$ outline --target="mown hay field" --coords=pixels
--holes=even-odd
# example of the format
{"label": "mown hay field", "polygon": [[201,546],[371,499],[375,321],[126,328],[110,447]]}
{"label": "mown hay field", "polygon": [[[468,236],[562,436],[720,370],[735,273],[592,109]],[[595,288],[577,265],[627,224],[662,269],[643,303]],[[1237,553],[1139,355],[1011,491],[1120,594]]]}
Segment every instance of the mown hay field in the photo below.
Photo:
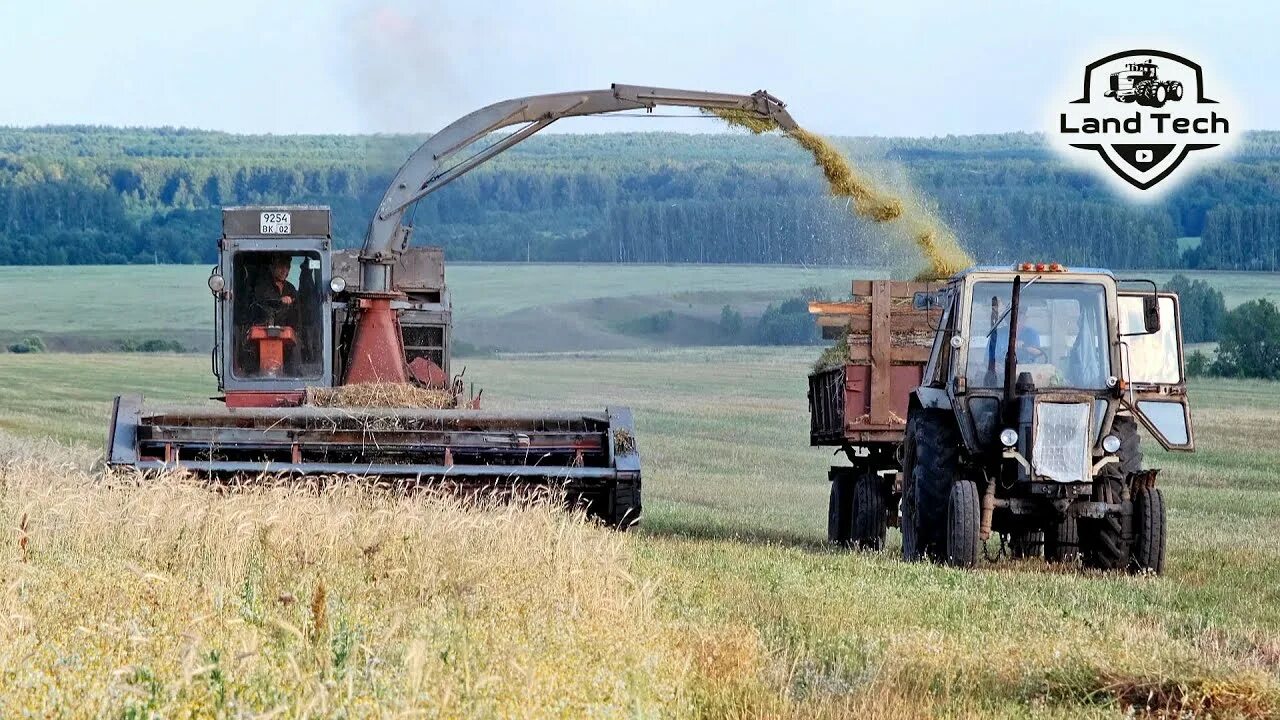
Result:
{"label": "mown hay field", "polygon": [[[582,316],[584,301],[625,298],[688,298],[695,304],[710,304],[717,314],[722,305],[745,306],[784,299],[812,287],[825,288],[834,298],[848,291],[850,277],[883,276],[876,271],[842,267],[802,267],[747,265],[690,265],[458,264],[449,263],[447,272],[459,331],[477,345],[494,345],[500,342],[468,330],[471,325],[529,308],[558,308]],[[0,267],[0,341],[13,342],[34,334],[71,350],[116,349],[121,340],[179,340],[190,350],[208,347],[213,303],[205,286],[209,266],[137,266]],[[1188,272],[1189,277],[1204,279],[1224,293],[1229,307],[1260,296],[1280,303],[1280,283],[1274,273]],[[1131,276],[1149,276],[1164,283],[1172,273],[1134,271]]]}
{"label": "mown hay field", "polygon": [[213,393],[205,357],[107,355],[0,355],[0,671],[0,716],[372,715],[576,717],[1121,717],[1138,711],[1263,718],[1280,712],[1280,454],[1273,429],[1280,418],[1280,383],[1212,381],[1192,385],[1200,453],[1181,457],[1148,450],[1170,499],[1170,563],[1165,577],[1110,576],[1007,560],[970,572],[899,562],[896,531],[885,552],[858,556],[824,546],[827,452],[808,447],[803,378],[816,350],[716,349],[520,357],[469,362],[467,377],[484,386],[486,405],[503,408],[633,406],[645,465],[646,517],[639,532],[616,536],[544,506],[464,509],[445,499],[380,497],[342,487],[321,493],[280,489],[224,497],[179,482],[135,489],[106,486],[80,468],[101,445],[109,397],[117,391],[139,391],[159,400],[197,399]]}

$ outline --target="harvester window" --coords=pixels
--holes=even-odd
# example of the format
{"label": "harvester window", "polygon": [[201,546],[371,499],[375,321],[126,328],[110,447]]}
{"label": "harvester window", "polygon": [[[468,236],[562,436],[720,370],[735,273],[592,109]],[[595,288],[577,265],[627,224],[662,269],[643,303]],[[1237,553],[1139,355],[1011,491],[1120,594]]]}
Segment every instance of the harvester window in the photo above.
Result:
{"label": "harvester window", "polygon": [[[1020,295],[1016,354],[1018,373],[1030,372],[1037,388],[1103,389],[1110,373],[1104,288],[1096,283],[1037,282],[1024,285]],[[969,387],[998,388],[1003,386],[1005,359],[1008,346],[1010,323],[1014,321],[1008,314],[1012,291],[1011,282],[980,282],[973,286],[966,379]]]}
{"label": "harvester window", "polygon": [[237,253],[233,261],[233,292],[232,345],[234,353],[234,374],[240,379],[302,379],[319,378],[323,371],[323,318],[324,300],[320,256],[315,252],[299,253],[254,251]]}

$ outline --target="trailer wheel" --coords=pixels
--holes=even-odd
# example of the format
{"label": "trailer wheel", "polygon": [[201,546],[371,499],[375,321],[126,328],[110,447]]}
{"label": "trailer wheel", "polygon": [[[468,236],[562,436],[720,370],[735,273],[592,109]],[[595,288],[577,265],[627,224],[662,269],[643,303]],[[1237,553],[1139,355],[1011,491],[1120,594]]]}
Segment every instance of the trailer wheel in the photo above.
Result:
{"label": "trailer wheel", "polygon": [[936,410],[918,410],[913,413],[909,485],[904,492],[903,509],[904,558],[910,560],[928,557],[945,559],[947,513],[952,487],[960,478],[961,473],[959,452],[963,444],[953,417],[949,412]]}
{"label": "trailer wheel", "polygon": [[1014,559],[1040,558],[1045,551],[1045,531],[1038,529],[1022,529],[1013,533],[1009,543],[1010,556]]}
{"label": "trailer wheel", "polygon": [[979,553],[980,501],[976,483],[969,480],[961,480],[953,483],[949,494],[946,517],[945,560],[947,564],[958,567],[971,568],[976,565]]}
{"label": "trailer wheel", "polygon": [[1075,563],[1079,558],[1079,539],[1077,519],[1074,515],[1069,515],[1058,521],[1052,521],[1047,525],[1045,533],[1045,557],[1049,562],[1068,563]]}
{"label": "trailer wheel", "polygon": [[1138,490],[1133,499],[1134,511],[1134,544],[1129,570],[1135,572],[1153,572],[1161,575],[1164,569],[1166,538],[1166,514],[1162,491],[1158,488],[1143,488]]}
{"label": "trailer wheel", "polygon": [[888,520],[883,483],[878,475],[873,472],[869,472],[858,479],[854,487],[852,508],[853,516],[850,530],[851,540],[859,549],[878,551],[883,548],[887,532]]}
{"label": "trailer wheel", "polygon": [[853,514],[853,483],[855,479],[848,467],[832,467],[829,471],[830,490],[827,534],[829,543],[842,546],[847,545],[851,539],[851,522]]}

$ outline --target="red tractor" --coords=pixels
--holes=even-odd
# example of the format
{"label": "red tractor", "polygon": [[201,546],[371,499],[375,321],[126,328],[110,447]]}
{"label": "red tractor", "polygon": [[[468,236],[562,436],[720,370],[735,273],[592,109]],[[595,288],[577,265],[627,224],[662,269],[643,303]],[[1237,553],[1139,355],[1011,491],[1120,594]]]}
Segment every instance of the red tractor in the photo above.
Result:
{"label": "red tractor", "polygon": [[1178,80],[1167,80],[1163,81],[1158,78],[1158,67],[1149,60],[1144,63],[1126,63],[1126,71],[1111,73],[1109,89],[1103,95],[1125,103],[1135,102],[1147,106],[1159,108],[1169,101],[1179,101],[1184,95],[1184,85]]}

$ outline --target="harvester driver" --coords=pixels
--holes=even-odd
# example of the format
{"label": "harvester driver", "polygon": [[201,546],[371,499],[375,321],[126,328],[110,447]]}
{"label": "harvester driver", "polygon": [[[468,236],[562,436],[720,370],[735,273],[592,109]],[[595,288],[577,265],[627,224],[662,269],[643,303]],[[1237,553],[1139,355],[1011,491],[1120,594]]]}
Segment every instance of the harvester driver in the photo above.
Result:
{"label": "harvester driver", "polygon": [[260,273],[251,297],[250,326],[247,331],[250,367],[256,367],[258,375],[272,377],[283,375],[295,375],[298,371],[300,357],[297,342],[299,338],[297,289],[288,279],[292,265],[292,256],[282,253],[270,257],[265,273]]}
{"label": "harvester driver", "polygon": [[291,257],[285,253],[271,257],[268,275],[260,278],[253,291],[253,325],[292,327],[296,326],[297,316],[296,302],[297,298],[297,289],[287,280],[291,270]]}

